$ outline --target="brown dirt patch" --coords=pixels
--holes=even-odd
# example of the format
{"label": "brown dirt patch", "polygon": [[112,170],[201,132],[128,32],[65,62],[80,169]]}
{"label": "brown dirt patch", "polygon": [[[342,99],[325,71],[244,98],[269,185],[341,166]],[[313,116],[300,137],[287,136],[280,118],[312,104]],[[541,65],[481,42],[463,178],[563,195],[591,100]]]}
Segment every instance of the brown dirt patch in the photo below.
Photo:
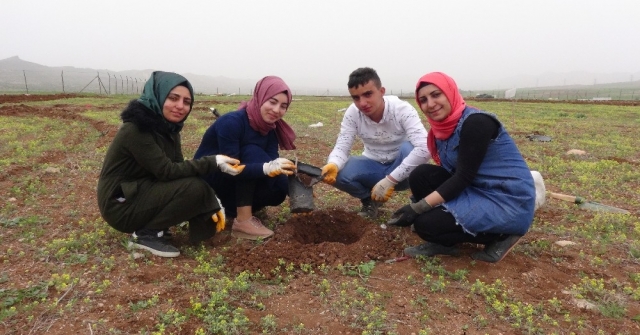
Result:
{"label": "brown dirt patch", "polygon": [[45,101],[72,98],[82,96],[77,94],[47,94],[39,95],[41,94],[36,94],[12,95],[4,94],[0,96],[0,104],[5,103],[16,103],[34,101]]}
{"label": "brown dirt patch", "polygon": [[312,265],[314,268],[321,264],[332,266],[349,263],[353,265],[372,260],[378,261],[396,257],[403,250],[403,241],[398,239],[397,232],[382,228],[378,225],[364,219],[354,213],[347,212],[341,209],[325,209],[303,214],[297,215],[277,227],[274,237],[259,245],[247,241],[226,250],[222,254],[228,258],[228,267],[237,273],[245,270],[252,271],[260,269],[263,274],[270,278],[270,271],[279,265],[280,259],[288,263]]}
{"label": "brown dirt patch", "polygon": [[[230,234],[230,224],[205,247],[212,260],[220,254],[225,257],[225,268],[234,273],[259,270],[269,281],[279,273],[272,271],[282,263],[307,264],[317,271],[319,265],[335,266],[375,261],[375,267],[369,277],[348,276],[334,270],[318,275],[304,273],[297,269],[285,284],[275,285],[257,281],[252,284],[271,295],[258,298],[266,305],[261,310],[250,304],[256,298],[248,294],[234,296],[233,307],[243,307],[252,324],[249,334],[260,334],[260,319],[270,314],[276,316],[279,328],[304,323],[304,334],[361,334],[364,328],[352,326],[352,314],[342,318],[331,308],[339,298],[340,284],[356,279],[370,292],[381,293],[389,321],[397,325],[396,334],[418,334],[421,329],[431,329],[431,334],[526,334],[525,330],[511,327],[510,322],[488,310],[487,304],[481,296],[469,293],[468,286],[450,279],[446,292],[432,291],[425,277],[425,262],[412,259],[392,264],[385,261],[402,255],[402,248],[422,242],[407,228],[381,228],[380,223],[362,219],[354,213],[359,204],[324,184],[317,184],[314,188],[317,210],[308,214],[275,219],[282,214],[279,209],[269,208],[266,213],[275,232],[274,237],[261,243],[235,239]],[[51,280],[52,273],[68,272],[80,281],[65,293],[48,288],[49,302],[59,300],[58,307],[34,304],[31,311],[0,325],[1,334],[64,334],[151,333],[161,321],[160,314],[174,307],[183,312],[191,307],[190,296],[206,297],[213,292],[202,292],[191,285],[205,281],[207,276],[193,273],[199,262],[185,252],[176,259],[168,260],[150,256],[134,261],[131,253],[120,245],[124,235],[97,240],[105,255],[89,255],[87,262],[70,265],[43,251],[54,241],[75,234],[94,233],[85,223],[100,219],[94,195],[99,169],[83,170],[78,167],[83,160],[95,160],[94,153],[58,151],[45,153],[28,164],[9,167],[0,173],[0,189],[5,191],[1,199],[5,205],[15,207],[15,216],[26,218],[32,216],[47,218],[39,225],[37,238],[26,236],[22,230],[7,224],[0,229],[0,260],[3,265],[0,271],[0,291],[6,288],[23,288],[38,282]],[[615,245],[604,251],[609,259],[621,261],[602,266],[593,266],[590,262],[597,255],[585,254],[591,241],[545,232],[544,226],[561,223],[567,227],[583,224],[580,220],[568,221],[566,217],[577,217],[562,201],[550,200],[536,215],[537,229],[525,236],[515,250],[498,264],[473,262],[469,256],[478,246],[464,244],[462,256],[434,259],[447,272],[467,270],[466,279],[470,283],[480,280],[486,283],[502,282],[513,300],[548,306],[549,299],[559,298],[563,307],[549,315],[560,325],[541,324],[535,333],[582,334],[640,334],[639,323],[631,319],[640,315],[639,302],[628,300],[625,319],[606,318],[599,312],[577,307],[565,290],[584,276],[628,281],[629,274],[638,274],[638,263],[629,260],[628,250]],[[80,121],[103,134],[92,145],[101,149],[111,141],[118,127],[84,117],[80,114],[93,107],[61,104],[50,106],[27,106],[23,96],[0,96],[0,101],[15,104],[0,106],[0,115],[12,117],[40,116],[65,122]],[[310,137],[300,137],[296,143],[300,151],[319,150],[320,154],[307,162],[317,165],[322,164],[330,148]],[[37,181],[50,192],[32,199],[24,194],[9,199],[10,189],[23,187],[24,179]],[[170,328],[166,333],[193,334],[203,323],[192,316],[178,328]],[[159,296],[158,305],[133,312],[130,305]],[[318,295],[318,287],[324,278],[331,284],[332,294],[325,301]],[[64,166],[62,173],[48,173],[35,168],[43,163]],[[538,248],[543,244],[551,245],[559,239],[573,239],[577,246]],[[186,233],[175,229],[175,246],[186,249]],[[70,146],[83,140],[85,134],[69,134],[63,142]],[[340,208],[330,208],[323,199],[338,197],[342,200]],[[100,294],[92,283],[102,283],[106,279],[113,285]],[[478,327],[477,314],[487,319],[488,325]],[[101,271],[107,262],[114,262],[113,270]],[[617,161],[638,165],[623,158],[609,157]],[[572,322],[562,322],[565,313],[571,316]],[[384,207],[384,213],[388,216],[394,205]],[[584,326],[576,325],[576,320],[583,320]],[[73,256],[83,256],[82,248]],[[124,106],[107,107],[118,110]]]}

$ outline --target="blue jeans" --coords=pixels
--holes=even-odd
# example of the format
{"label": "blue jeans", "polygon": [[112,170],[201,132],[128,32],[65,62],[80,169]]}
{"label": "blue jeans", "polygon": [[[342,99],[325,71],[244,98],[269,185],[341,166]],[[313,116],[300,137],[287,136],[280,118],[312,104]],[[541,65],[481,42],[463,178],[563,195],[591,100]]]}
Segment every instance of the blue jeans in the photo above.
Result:
{"label": "blue jeans", "polygon": [[[346,164],[338,173],[334,187],[351,195],[359,199],[363,199],[371,196],[371,190],[378,182],[400,165],[403,159],[408,156],[413,149],[413,145],[409,142],[403,142],[399,148],[400,152],[394,161],[384,164],[373,160],[363,156],[350,156]],[[395,186],[395,191],[407,190],[409,187],[408,177]]]}

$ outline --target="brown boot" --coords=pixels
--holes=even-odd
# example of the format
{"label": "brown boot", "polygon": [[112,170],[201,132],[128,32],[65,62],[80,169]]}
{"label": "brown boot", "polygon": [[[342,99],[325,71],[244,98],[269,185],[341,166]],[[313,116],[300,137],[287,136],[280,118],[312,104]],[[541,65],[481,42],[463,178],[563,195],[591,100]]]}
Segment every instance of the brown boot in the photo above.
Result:
{"label": "brown boot", "polygon": [[238,238],[250,239],[251,240],[264,239],[272,236],[274,232],[264,226],[260,220],[253,215],[250,219],[243,221],[238,221],[237,218],[233,220],[232,231],[232,235]]}

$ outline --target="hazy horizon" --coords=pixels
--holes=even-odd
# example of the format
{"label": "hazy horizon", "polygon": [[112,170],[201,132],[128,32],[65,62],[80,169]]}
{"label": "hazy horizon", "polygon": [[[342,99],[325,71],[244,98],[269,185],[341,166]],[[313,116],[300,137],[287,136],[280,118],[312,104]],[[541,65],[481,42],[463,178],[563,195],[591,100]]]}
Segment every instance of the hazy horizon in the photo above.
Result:
{"label": "hazy horizon", "polygon": [[[575,72],[594,74],[583,81],[604,83],[611,77],[640,80],[640,41],[633,37],[640,29],[640,2],[615,0],[605,3],[593,1],[461,1],[436,3],[404,0],[376,3],[369,1],[325,1],[319,4],[296,1],[142,1],[113,0],[106,2],[68,0],[54,1],[35,0],[5,2],[0,13],[0,45],[0,59],[18,56],[24,60],[48,66],[68,66],[118,71],[151,69],[249,80],[254,82],[266,75],[279,75],[291,86],[346,88],[348,74],[358,67],[369,66],[377,70],[385,87],[397,90],[411,90],[419,76],[432,71],[442,71],[452,76],[462,89],[487,89],[517,86],[517,77],[526,77],[531,86],[585,84],[562,81],[562,74]],[[536,78],[552,78],[555,73],[559,82],[545,83]]]}

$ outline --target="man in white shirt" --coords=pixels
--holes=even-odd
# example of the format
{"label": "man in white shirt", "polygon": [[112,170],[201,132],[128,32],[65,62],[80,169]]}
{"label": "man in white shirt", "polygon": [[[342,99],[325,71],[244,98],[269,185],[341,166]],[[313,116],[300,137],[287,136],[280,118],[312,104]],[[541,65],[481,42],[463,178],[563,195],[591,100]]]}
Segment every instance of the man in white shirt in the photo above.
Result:
{"label": "man in white shirt", "polygon": [[[378,215],[378,207],[389,199],[395,190],[409,189],[408,176],[418,165],[427,163],[431,156],[427,148],[427,132],[423,125],[415,108],[409,103],[394,96],[384,96],[385,90],[375,69],[365,67],[354,70],[349,76],[348,87],[353,102],[345,112],[335,146],[322,169],[324,181],[361,200],[363,209],[357,214],[374,220]],[[365,146],[362,156],[350,156],[350,152],[356,137],[360,138]]]}

